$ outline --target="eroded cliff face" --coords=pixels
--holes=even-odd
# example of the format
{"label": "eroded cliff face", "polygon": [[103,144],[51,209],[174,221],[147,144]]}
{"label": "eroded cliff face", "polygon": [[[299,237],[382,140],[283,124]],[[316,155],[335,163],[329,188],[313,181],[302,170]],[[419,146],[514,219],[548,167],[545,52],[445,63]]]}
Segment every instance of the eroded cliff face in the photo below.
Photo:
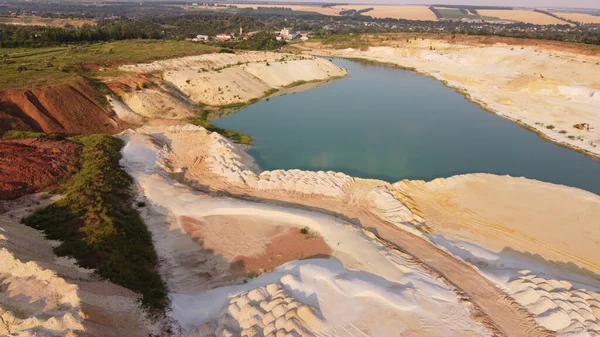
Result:
{"label": "eroded cliff face", "polygon": [[24,195],[46,190],[57,186],[63,182],[78,169],[77,161],[82,147],[78,144],[64,140],[57,140],[29,138],[27,139],[0,139],[0,182],[0,200],[15,199]]}
{"label": "eroded cliff face", "polygon": [[51,133],[72,134],[105,133],[118,133],[122,127],[122,123],[116,116],[112,116],[111,108],[106,104],[102,104],[103,96],[99,96],[93,87],[83,81],[71,84],[49,85],[45,87],[12,89],[0,92],[0,129],[0,133],[13,129]]}

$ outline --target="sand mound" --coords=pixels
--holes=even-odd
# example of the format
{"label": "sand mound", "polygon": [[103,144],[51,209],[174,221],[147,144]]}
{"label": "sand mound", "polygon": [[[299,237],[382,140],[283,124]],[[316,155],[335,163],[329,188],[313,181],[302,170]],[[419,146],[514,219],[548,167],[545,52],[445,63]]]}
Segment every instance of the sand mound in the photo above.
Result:
{"label": "sand mound", "polygon": [[201,327],[190,332],[190,336],[204,337],[225,336],[286,336],[290,335],[300,337],[320,335],[314,333],[322,330],[325,326],[316,309],[297,301],[287,293],[279,283],[273,283],[238,295],[230,299],[229,303],[221,312],[217,320],[204,323]]}
{"label": "sand mound", "polygon": [[414,198],[422,210],[428,225],[434,232],[439,233],[450,239],[466,240],[499,251],[507,246],[514,250],[534,254],[538,254],[551,261],[569,263],[596,274],[600,274],[600,258],[597,253],[597,245],[593,233],[600,231],[600,225],[596,216],[600,211],[600,197],[594,194],[573,188],[521,178],[483,174],[471,174],[442,179],[436,179],[428,183],[418,182],[402,182],[395,186]]}
{"label": "sand mound", "polygon": [[542,325],[557,332],[557,336],[600,336],[600,293],[575,286],[570,282],[540,277],[530,270],[521,270],[519,275],[507,282],[508,293],[531,312],[536,315],[536,320]]}
{"label": "sand mound", "polygon": [[10,210],[0,216],[0,335],[23,336],[121,336],[125,334],[133,336],[146,336],[150,333],[159,333],[158,322],[150,323],[146,320],[145,315],[138,307],[136,295],[128,290],[97,278],[91,271],[77,267],[72,259],[58,258],[53,254],[53,243],[45,239],[40,232],[16,222],[15,220],[31,212],[32,208],[27,206],[36,204],[40,207],[54,201],[28,196],[15,201],[11,201],[9,207],[2,207]]}
{"label": "sand mound", "polygon": [[292,193],[311,194],[317,194],[332,197],[341,197],[352,182],[353,178],[342,173],[320,171],[316,172],[297,170],[279,170],[259,172],[253,158],[246,153],[243,147],[234,144],[224,137],[216,133],[209,133],[204,129],[190,124],[183,126],[157,127],[144,126],[136,131],[156,138],[164,147],[160,154],[163,159],[163,165],[173,172],[185,172],[185,178],[193,180],[202,175],[206,169],[231,184],[247,186],[261,190],[280,190]]}
{"label": "sand mound", "polygon": [[0,140],[0,173],[0,200],[7,199],[14,199],[32,193],[58,186],[62,182],[78,169],[77,161],[80,151],[80,146],[73,142],[31,138],[29,139]]}

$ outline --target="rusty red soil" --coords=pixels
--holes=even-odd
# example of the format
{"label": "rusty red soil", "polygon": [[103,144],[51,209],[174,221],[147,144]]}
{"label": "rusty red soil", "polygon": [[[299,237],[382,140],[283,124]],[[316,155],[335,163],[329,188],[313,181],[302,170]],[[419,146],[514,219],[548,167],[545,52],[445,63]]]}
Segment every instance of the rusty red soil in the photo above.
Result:
{"label": "rusty red soil", "polygon": [[29,138],[12,140],[6,139],[0,140],[0,200],[15,199],[27,194],[48,190],[61,184],[78,169],[77,160],[81,151],[81,146],[73,142],[62,140]]}

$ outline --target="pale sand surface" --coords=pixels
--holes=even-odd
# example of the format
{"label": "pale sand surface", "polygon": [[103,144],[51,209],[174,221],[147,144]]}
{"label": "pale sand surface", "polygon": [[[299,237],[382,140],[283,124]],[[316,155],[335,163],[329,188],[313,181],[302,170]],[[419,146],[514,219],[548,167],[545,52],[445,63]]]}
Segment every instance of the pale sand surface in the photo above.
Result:
{"label": "pale sand surface", "polygon": [[[328,332],[332,335],[360,335],[383,336],[405,331],[408,336],[423,333],[433,336],[453,334],[469,336],[485,336],[490,334],[483,326],[472,319],[472,309],[467,300],[460,300],[452,286],[439,280],[436,275],[408,255],[388,247],[371,234],[352,224],[324,214],[279,206],[211,196],[195,191],[164,176],[161,162],[166,155],[159,135],[154,132],[154,141],[145,135],[130,131],[120,135],[126,142],[122,163],[140,186],[140,196],[148,204],[142,214],[151,230],[159,256],[166,266],[162,271],[172,292],[173,316],[186,332],[202,327],[205,322],[214,322],[214,329],[239,329],[248,324],[264,331],[275,316],[275,329],[281,329],[288,324],[299,324],[305,335],[317,335]],[[201,249],[192,236],[212,235],[203,239],[215,247],[214,258],[237,255],[232,253],[219,254],[220,250],[236,251],[218,243],[221,237],[242,240],[238,233],[231,233],[236,225],[242,226],[251,218],[249,230],[257,233],[247,235],[251,241],[261,241],[279,231],[278,226],[290,227],[286,234],[272,236],[269,243],[250,250],[258,255],[243,257],[250,267],[261,260],[253,258],[279,254],[275,248],[287,248],[291,252],[297,251],[296,247],[310,250],[306,253],[322,253],[323,249],[310,251],[312,245],[319,244],[319,236],[332,250],[333,260],[309,259],[292,263],[245,283],[233,280],[216,284],[214,279],[220,276],[212,271],[209,283],[220,288],[211,290],[198,286],[204,280],[197,278],[197,266],[182,263],[182,257],[198,258]],[[262,311],[241,305],[236,309],[228,304],[231,299],[242,292],[271,284],[278,284],[286,289],[285,298],[307,304],[309,308],[321,320],[307,319],[294,323],[294,305],[277,308],[276,303],[270,310],[260,304],[263,299],[274,300],[263,292],[251,306],[262,307]],[[247,318],[263,312],[265,321],[248,322]],[[189,224],[188,218],[193,218],[197,226],[188,233],[184,230]],[[298,235],[299,228],[309,228],[309,237]],[[322,321],[325,327],[318,330],[309,323]],[[223,221],[230,222],[231,230],[218,228]],[[203,264],[212,264],[211,259],[203,259]],[[217,224],[207,224],[217,216]],[[262,226],[276,226],[269,231]]]}
{"label": "pale sand surface", "polygon": [[[549,335],[548,331],[540,328],[526,311],[468,265],[443,251],[444,247],[431,244],[428,238],[416,229],[422,219],[417,213],[419,208],[409,196],[403,195],[389,184],[381,181],[351,178],[346,185],[332,184],[331,177],[336,177],[336,173],[308,172],[298,170],[280,171],[278,177],[312,177],[302,180],[302,184],[286,185],[284,180],[268,178],[268,188],[257,188],[260,184],[250,183],[257,175],[262,176],[253,163],[252,158],[247,156],[242,149],[219,136],[208,134],[200,128],[189,126],[155,127],[140,128],[145,133],[151,135],[156,145],[167,144],[171,145],[157,153],[159,165],[182,179],[203,189],[208,188],[265,200],[315,209],[328,213],[339,214],[368,230],[366,234],[373,237],[377,236],[386,240],[387,247],[400,247],[414,256],[442,280],[460,289],[473,303],[478,320],[511,336]],[[343,265],[353,265],[348,255],[340,253],[336,240],[329,244],[337,250],[334,255],[345,261]],[[145,151],[140,148],[124,156],[142,162],[150,155],[138,156]],[[262,208],[256,215],[267,216],[270,211]],[[239,212],[228,207],[217,212]],[[328,241],[330,237],[320,230],[316,230]],[[382,268],[370,269],[377,273],[384,272]],[[123,137],[139,137],[133,132]],[[361,260],[365,261],[368,256],[361,252]],[[158,194],[170,200],[167,193]],[[353,246],[352,251],[357,252],[359,247]],[[316,189],[320,185],[329,187]],[[154,182],[151,186],[159,187]]]}
{"label": "pale sand surface", "polygon": [[600,23],[600,16],[596,16],[588,14],[580,13],[555,12],[551,12],[554,14],[560,17],[583,23],[593,23],[595,24]]}
{"label": "pale sand surface", "polygon": [[[394,41],[385,42],[386,46],[372,47],[367,50],[336,50],[310,49],[310,53],[330,56],[353,57],[411,67],[420,72],[440,80],[468,95],[475,102],[504,117],[525,125],[555,142],[579,149],[591,154],[600,155],[600,56],[558,50],[553,47],[508,45],[499,43],[492,45],[456,43],[432,39],[408,40],[401,37]],[[575,129],[573,124],[588,123],[596,129],[592,132]]]}
{"label": "pale sand surface", "polygon": [[478,9],[477,11],[480,15],[485,16],[496,17],[505,20],[516,21],[520,22],[536,24],[541,25],[564,24],[569,24],[569,23],[542,13],[535,12],[532,10],[488,10]]}
{"label": "pale sand surface", "polygon": [[486,174],[470,174],[435,180],[426,183],[421,181],[404,181],[394,185],[412,197],[419,206],[428,225],[434,233],[439,234],[450,240],[464,240],[483,246],[498,253],[507,247],[520,252],[541,256],[546,260],[561,263],[567,269],[571,263],[575,269],[585,269],[600,276],[600,256],[597,251],[600,246],[600,222],[598,218],[600,211],[600,197],[592,193],[568,187],[521,178],[516,178]]}
{"label": "pale sand surface", "polygon": [[[360,219],[363,226],[413,254],[441,273],[468,294],[504,329],[527,323],[527,317],[518,322],[509,323],[503,319],[516,319],[518,315],[501,311],[514,306],[489,294],[481,297],[483,284],[474,285],[477,281],[453,259],[461,259],[476,267],[481,274],[514,298],[534,315],[538,323],[563,335],[578,333],[594,335],[597,330],[596,303],[594,298],[598,295],[597,258],[596,254],[598,225],[595,214],[600,214],[599,196],[577,189],[520,178],[475,174],[435,180],[429,183],[404,181],[391,185],[385,182],[348,177],[343,180],[331,180],[337,173],[313,173],[297,170],[260,172],[242,149],[221,138],[190,127],[143,127],[140,131],[150,133],[157,139],[165,136],[172,148],[160,155],[171,172],[185,172],[184,177],[203,186],[270,200],[279,200],[343,214],[349,219]],[[415,233],[438,246],[428,246],[404,231],[414,232],[418,227],[430,233]],[[447,256],[438,249],[447,250],[453,257]],[[302,176],[302,184],[292,183]],[[581,302],[579,309],[574,309],[575,302]],[[523,329],[530,335],[536,330]],[[396,225],[396,230],[384,223]]]}

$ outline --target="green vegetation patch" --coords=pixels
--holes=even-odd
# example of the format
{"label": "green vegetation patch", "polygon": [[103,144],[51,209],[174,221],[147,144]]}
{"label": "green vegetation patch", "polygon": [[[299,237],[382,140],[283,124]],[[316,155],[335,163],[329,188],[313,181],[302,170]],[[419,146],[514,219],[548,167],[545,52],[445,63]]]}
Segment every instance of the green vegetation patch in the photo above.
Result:
{"label": "green vegetation patch", "polygon": [[80,163],[81,168],[61,189],[64,198],[45,208],[38,210],[22,221],[27,225],[43,231],[49,239],[62,241],[61,245],[55,248],[55,253],[60,256],[71,256],[77,259],[79,266],[96,269],[99,275],[142,295],[141,302],[143,306],[155,313],[163,311],[168,305],[167,290],[158,271],[158,259],[153,246],[151,235],[139,214],[133,207],[133,197],[130,189],[133,179],[119,165],[123,141],[108,135],[87,135],[70,138],[71,140],[82,144],[83,148]]}
{"label": "green vegetation patch", "polygon": [[252,142],[252,138],[248,135],[241,132],[231,130],[217,127],[208,120],[209,111],[205,109],[200,117],[196,117],[189,120],[190,123],[199,126],[203,127],[208,130],[212,132],[216,132],[229,139],[237,143],[241,144],[248,145]]}
{"label": "green vegetation patch", "polygon": [[118,65],[130,64],[216,52],[219,48],[203,44],[185,41],[163,40],[128,40],[105,43],[98,43],[86,45],[74,45],[61,47],[41,48],[0,48],[0,89],[42,86],[49,83],[59,83],[70,82],[80,79],[82,75],[88,78],[119,75]]}
{"label": "green vegetation patch", "polygon": [[12,139],[31,138],[47,138],[49,135],[45,133],[41,132],[22,131],[16,130],[10,130],[5,132],[2,136],[2,138],[7,139]]}

